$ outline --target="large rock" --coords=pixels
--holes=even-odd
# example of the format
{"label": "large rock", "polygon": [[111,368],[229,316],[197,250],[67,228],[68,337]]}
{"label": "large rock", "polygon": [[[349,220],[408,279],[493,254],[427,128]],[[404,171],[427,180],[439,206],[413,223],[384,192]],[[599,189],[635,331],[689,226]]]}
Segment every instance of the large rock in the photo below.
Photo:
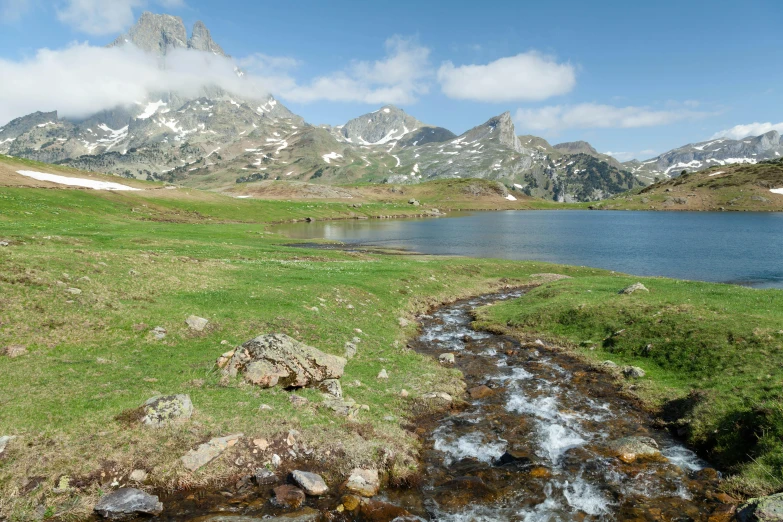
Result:
{"label": "large rock", "polygon": [[305,491],[306,494],[312,496],[320,496],[326,494],[329,489],[323,478],[317,474],[298,470],[293,472],[291,476],[294,482]]}
{"label": "large rock", "polygon": [[176,395],[153,397],[146,401],[142,407],[144,415],[142,418],[142,423],[151,427],[161,427],[175,420],[185,420],[191,418],[193,411],[193,405],[189,395],[181,394]]}
{"label": "large rock", "polygon": [[628,463],[632,463],[638,460],[659,460],[663,458],[655,440],[649,437],[637,436],[632,436],[619,439],[610,443],[609,446],[614,455],[624,462]]}
{"label": "large rock", "polygon": [[627,378],[641,378],[645,377],[646,373],[643,369],[633,366],[627,366],[622,369],[623,375]]}
{"label": "large rock", "polygon": [[299,508],[304,502],[306,497],[304,491],[292,485],[286,485],[277,486],[273,491],[274,493],[273,503],[279,506],[295,509]]}
{"label": "large rock", "polygon": [[244,435],[242,433],[213,439],[206,443],[200,445],[197,449],[191,450],[181,458],[183,464],[189,471],[195,471],[215,459],[227,449],[235,445],[238,440]]}
{"label": "large rock", "polygon": [[230,358],[223,357],[218,362],[222,369],[224,375],[233,376],[243,374],[246,381],[264,388],[279,386],[286,388],[314,386],[327,379],[338,379],[343,375],[346,359],[325,353],[313,347],[304,344],[284,334],[270,334],[260,336],[244,344],[235,350]]}
{"label": "large rock", "polygon": [[142,515],[159,515],[163,510],[163,506],[157,496],[150,495],[140,490],[133,488],[122,488],[101,498],[94,510],[97,514],[105,518],[116,519],[125,519],[132,518]]}
{"label": "large rock", "polygon": [[374,469],[357,469],[353,470],[344,487],[349,491],[365,497],[372,497],[378,494],[380,487],[380,481],[378,471]]}
{"label": "large rock", "polygon": [[779,493],[771,496],[751,499],[741,506],[737,514],[737,519],[743,522],[783,522],[783,493]]}

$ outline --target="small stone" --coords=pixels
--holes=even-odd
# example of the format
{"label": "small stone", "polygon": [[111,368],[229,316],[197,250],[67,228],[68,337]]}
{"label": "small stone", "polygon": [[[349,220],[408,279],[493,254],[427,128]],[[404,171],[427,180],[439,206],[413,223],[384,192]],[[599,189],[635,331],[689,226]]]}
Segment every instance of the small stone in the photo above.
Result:
{"label": "small stone", "polygon": [[274,496],[273,503],[279,506],[296,509],[300,507],[305,501],[306,497],[304,491],[292,485],[282,485],[274,488]]}
{"label": "small stone", "polygon": [[494,394],[494,391],[490,388],[484,385],[481,385],[470,389],[468,393],[472,399],[477,400],[483,399],[490,396]]}
{"label": "small stone", "polygon": [[357,496],[353,495],[344,495],[341,500],[342,504],[347,511],[354,511],[359,508],[361,502],[361,498]]}
{"label": "small stone", "polygon": [[352,471],[345,486],[348,491],[355,493],[364,497],[372,497],[378,494],[380,487],[380,481],[377,469],[363,469],[357,468]]}
{"label": "small stone", "polygon": [[407,390],[403,389],[400,393],[400,397],[405,398],[406,398],[409,396],[409,392]]}
{"label": "small stone", "polygon": [[209,321],[207,319],[195,316],[196,315],[191,315],[185,321],[189,328],[194,331],[200,332],[204,330],[208,324]]}
{"label": "small stone", "polygon": [[267,440],[263,438],[258,438],[260,439],[254,439],[253,441],[253,445],[257,448],[262,451],[264,451],[269,448],[270,444]]}
{"label": "small stone", "polygon": [[354,357],[356,355],[357,351],[357,347],[355,343],[350,342],[346,342],[345,345],[345,357],[346,359],[350,359]]}
{"label": "small stone", "polygon": [[430,392],[422,395],[422,399],[431,400],[440,400],[448,402],[452,402],[453,400],[452,396],[444,392]]}
{"label": "small stone", "polygon": [[137,470],[133,470],[129,476],[130,481],[140,483],[146,481],[148,477],[148,473],[144,470],[140,469],[135,469]]}
{"label": "small stone", "polygon": [[629,295],[635,292],[640,291],[650,292],[642,283],[639,282],[625,288],[618,293],[620,294]]}
{"label": "small stone", "polygon": [[400,327],[404,328],[410,325],[410,321],[403,317],[399,317],[398,319],[398,323]]}
{"label": "small stone", "polygon": [[84,276],[78,279],[79,282],[87,282],[87,283],[91,282],[91,280],[88,276]]}
{"label": "small stone", "polygon": [[80,289],[76,288],[68,288],[67,287],[66,292],[72,295],[79,295],[83,292]]}
{"label": "small stone", "polygon": [[302,407],[308,404],[309,403],[308,399],[295,394],[291,394],[289,398],[289,400],[291,403],[295,408]]}
{"label": "small stone", "polygon": [[276,483],[278,479],[277,475],[273,472],[265,468],[259,468],[255,470],[252,479],[256,485],[270,485]]}
{"label": "small stone", "polygon": [[294,430],[290,430],[287,435],[286,439],[286,443],[290,446],[291,446],[295,445],[300,434],[298,431]]}
{"label": "small stone", "polygon": [[282,458],[277,454],[273,454],[271,459],[271,463],[274,468],[279,468],[282,463]]}
{"label": "small stone", "polygon": [[138,273],[136,270],[131,269],[130,271],[129,269],[129,274],[132,278],[133,277],[139,274]]}
{"label": "small stone", "polygon": [[297,470],[292,473],[292,480],[303,489],[307,495],[314,496],[321,496],[328,492],[329,489],[322,477],[318,474]]}
{"label": "small stone", "polygon": [[0,241],[0,247],[5,247],[9,246],[9,242],[5,241]]}
{"label": "small stone", "polygon": [[21,345],[10,345],[5,348],[3,353],[10,358],[14,358],[22,356],[27,354],[28,352],[25,346]]}
{"label": "small stone", "polygon": [[163,506],[157,496],[150,495],[140,490],[133,488],[122,488],[103,497],[93,509],[99,515],[105,518],[116,519],[131,518],[140,515],[159,515],[163,510]]}
{"label": "small stone", "polygon": [[152,331],[153,336],[157,340],[164,340],[167,334],[167,330],[160,326],[156,326]]}
{"label": "small stone", "polygon": [[618,365],[612,361],[610,360],[606,360],[601,363],[601,366],[607,368],[618,368]]}
{"label": "small stone", "polygon": [[645,377],[646,373],[643,369],[633,366],[627,366],[622,369],[623,375],[627,378],[641,378]]}
{"label": "small stone", "polygon": [[444,353],[439,356],[439,363],[447,365],[451,365],[455,364],[455,355],[452,353]]}
{"label": "small stone", "polygon": [[259,410],[262,411],[271,411],[274,409],[269,405],[265,404],[261,404],[259,407]]}
{"label": "small stone", "polygon": [[649,437],[625,437],[612,442],[608,445],[614,455],[624,462],[628,463],[632,463],[638,460],[650,459],[655,460],[660,459],[661,455],[656,441]]}
{"label": "small stone", "polygon": [[187,470],[195,471],[207,464],[216,458],[229,448],[235,445],[238,440],[243,436],[242,433],[213,439],[206,443],[200,445],[197,449],[191,450],[184,456],[180,459]]}
{"label": "small stone", "polygon": [[0,436],[0,457],[3,454],[9,442],[10,442],[16,438],[15,436]]}
{"label": "small stone", "polygon": [[379,373],[377,377],[379,379],[388,379],[389,377],[388,373],[387,373],[386,369],[382,369]]}
{"label": "small stone", "polygon": [[151,427],[160,427],[176,420],[187,420],[192,416],[193,410],[193,405],[189,395],[183,394],[178,395],[162,396],[153,397],[147,400],[142,407],[144,415],[141,421],[144,424]]}
{"label": "small stone", "polygon": [[322,392],[333,397],[338,398],[343,398],[343,393],[340,381],[336,379],[328,379],[323,381],[318,385],[318,389]]}
{"label": "small stone", "polygon": [[228,345],[229,343],[229,341],[227,340],[222,340],[220,344],[223,345]]}

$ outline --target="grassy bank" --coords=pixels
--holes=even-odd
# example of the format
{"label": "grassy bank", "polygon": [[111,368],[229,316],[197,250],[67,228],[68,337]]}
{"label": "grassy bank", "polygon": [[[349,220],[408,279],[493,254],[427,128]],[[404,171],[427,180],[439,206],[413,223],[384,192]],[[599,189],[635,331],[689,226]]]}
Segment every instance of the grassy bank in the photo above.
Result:
{"label": "grassy bank", "polygon": [[[644,379],[627,383],[673,430],[683,435],[715,465],[733,474],[725,486],[737,494],[766,494],[783,489],[783,322],[783,293],[779,290],[754,290],[734,286],[682,281],[659,278],[638,278],[602,274],[559,281],[533,290],[518,300],[482,309],[479,322],[486,327],[505,326],[520,334],[542,335],[595,362],[610,360],[618,364],[639,366],[648,373]],[[650,291],[619,296],[619,290],[640,280]]]}
{"label": "grassy bank", "polygon": [[[268,462],[274,449],[290,460],[282,443],[291,429],[297,430],[312,452],[308,458],[339,475],[357,464],[380,466],[391,480],[404,480],[416,471],[417,437],[402,426],[427,406],[418,398],[429,391],[445,391],[460,397],[461,376],[405,348],[405,340],[415,326],[401,327],[400,317],[408,318],[438,302],[530,280],[530,274],[551,269],[545,264],[419,256],[395,256],[292,248],[266,231],[266,223],[315,211],[307,203],[238,201],[219,196],[195,194],[192,199],[167,199],[165,204],[143,203],[142,194],[0,187],[0,239],[9,244],[0,248],[0,347],[23,346],[28,354],[16,358],[0,357],[0,435],[16,435],[0,460],[0,512],[21,521],[42,505],[48,516],[83,516],[112,482],[125,483],[131,469],[149,471],[147,487],[168,489],[217,483]],[[310,389],[300,392],[312,405],[294,410],[285,391],[261,391],[222,379],[212,369],[220,353],[255,336],[278,331],[334,354],[343,355],[346,342],[360,336],[358,355],[348,363],[343,381],[346,396],[368,406],[354,423],[320,406],[320,394]],[[190,393],[196,409],[192,422],[161,430],[150,430],[128,422],[127,413],[154,395]],[[242,432],[244,442],[195,474],[185,471],[177,459],[209,438]],[[192,313],[209,319],[210,325],[204,333],[191,332],[183,322]],[[266,438],[273,448],[255,455],[250,440]],[[237,214],[247,220],[252,203],[255,223],[215,222]],[[169,332],[163,341],[155,340],[151,329],[160,326]],[[389,380],[377,380],[381,368],[389,372]],[[273,410],[258,410],[263,403]]]}

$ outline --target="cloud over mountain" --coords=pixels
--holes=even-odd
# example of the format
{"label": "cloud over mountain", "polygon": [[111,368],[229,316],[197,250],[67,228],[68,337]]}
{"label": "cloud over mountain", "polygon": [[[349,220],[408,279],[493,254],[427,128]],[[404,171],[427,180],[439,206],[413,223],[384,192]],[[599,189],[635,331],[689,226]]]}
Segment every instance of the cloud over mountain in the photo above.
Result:
{"label": "cloud over mountain", "polygon": [[483,65],[468,65],[456,66],[450,61],[444,63],[438,70],[437,77],[443,92],[451,98],[486,102],[541,101],[551,97],[568,93],[572,90],[576,83],[575,68],[570,64],[557,62],[554,58],[533,51],[510,57],[505,57]]}
{"label": "cloud over mountain", "polygon": [[714,134],[710,139],[727,138],[738,140],[750,136],[758,136],[774,130],[783,133],[783,122],[775,124],[768,122],[764,123],[754,122],[755,123],[737,125],[731,128],[720,131]]}
{"label": "cloud over mountain", "polygon": [[608,128],[632,128],[658,126],[689,119],[695,119],[703,116],[708,113],[686,110],[658,110],[647,107],[630,106],[622,107],[590,103],[583,104],[550,106],[531,109],[518,109],[515,116],[515,122],[523,128],[539,131],[558,131],[568,129]]}

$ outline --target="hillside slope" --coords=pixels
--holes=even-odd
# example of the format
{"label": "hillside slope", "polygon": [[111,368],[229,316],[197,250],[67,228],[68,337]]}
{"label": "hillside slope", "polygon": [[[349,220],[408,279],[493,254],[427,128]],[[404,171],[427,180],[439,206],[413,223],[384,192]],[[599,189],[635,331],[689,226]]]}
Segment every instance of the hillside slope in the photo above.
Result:
{"label": "hillside slope", "polygon": [[713,168],[703,171],[684,174],[678,177],[659,182],[629,194],[619,196],[595,205],[595,208],[612,209],[667,210],[748,211],[783,211],[783,159],[755,164],[744,164]]}

